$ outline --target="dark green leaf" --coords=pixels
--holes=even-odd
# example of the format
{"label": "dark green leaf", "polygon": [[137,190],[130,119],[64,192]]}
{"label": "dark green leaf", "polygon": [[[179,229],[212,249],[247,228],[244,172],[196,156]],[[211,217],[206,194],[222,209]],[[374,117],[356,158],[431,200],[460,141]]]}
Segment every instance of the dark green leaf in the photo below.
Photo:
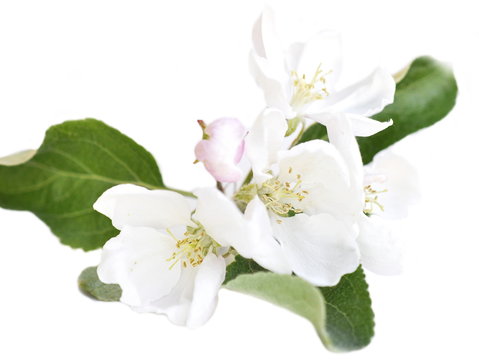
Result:
{"label": "dark green leaf", "polygon": [[372,117],[377,120],[386,121],[393,118],[394,124],[388,128],[373,136],[358,139],[364,164],[370,163],[375,154],[414,132],[432,125],[442,119],[451,111],[455,104],[458,89],[452,70],[443,64],[430,57],[421,57],[414,60],[404,78],[397,84],[394,103],[389,105],[380,113]]}
{"label": "dark green leaf", "polygon": [[298,142],[298,144],[312,140],[319,139],[327,140],[327,130],[325,126],[319,123],[317,123],[310,126],[310,127],[306,129]]}
{"label": "dark green leaf", "polygon": [[255,296],[285,308],[307,319],[312,323],[325,346],[332,351],[350,351],[359,349],[369,344],[374,333],[374,316],[368,291],[368,287],[362,269],[358,268],[354,273],[343,276],[339,284],[333,287],[318,288],[296,276],[276,274],[268,272],[253,261],[237,256],[236,261],[228,267],[224,286],[228,289]]}
{"label": "dark green leaf", "polygon": [[368,290],[368,286],[361,266],[353,273],[343,276],[339,284],[333,287],[324,287],[320,288],[326,303],[326,311],[327,315],[326,330],[333,342],[335,347],[344,350],[353,350],[361,348],[369,344],[374,334],[374,314],[371,305],[371,301]]}
{"label": "dark green leaf", "polygon": [[[394,125],[371,137],[357,138],[361,151],[363,161],[366,165],[372,160],[375,154],[414,132],[432,125],[445,117],[454,106],[457,94],[457,85],[453,74],[450,68],[430,57],[420,57],[413,61],[404,77],[397,83],[394,103],[389,105],[380,113],[371,117],[377,120],[386,121],[393,119]],[[325,127],[319,124],[314,124],[305,131],[299,142],[303,142],[315,139],[323,139],[327,136]]]}
{"label": "dark green leaf", "polygon": [[92,205],[105,190],[117,184],[129,183],[151,188],[163,188],[164,186],[157,164],[151,155],[142,147],[118,131],[97,120],[87,118],[86,120],[70,121],[51,127],[47,132],[43,143],[32,158],[23,163],[4,161],[0,164],[19,164],[14,166],[0,165],[0,206],[9,209],[31,211],[49,226],[53,233],[59,237],[62,243],[77,248],[88,250],[99,248],[110,238],[117,235],[118,231],[112,227],[110,219],[94,211]]}
{"label": "dark green leaf", "polygon": [[226,270],[226,274],[225,278],[224,283],[225,284],[234,279],[239,275],[244,274],[250,274],[255,273],[261,271],[268,271],[259,265],[254,261],[250,259],[243,258],[241,255],[237,255],[234,262],[229,265]]}
{"label": "dark green leaf", "polygon": [[102,301],[112,302],[119,301],[122,291],[119,285],[113,284],[105,284],[100,281],[97,274],[97,267],[90,267],[83,270],[78,279],[78,285],[81,292],[90,297],[97,300]]}

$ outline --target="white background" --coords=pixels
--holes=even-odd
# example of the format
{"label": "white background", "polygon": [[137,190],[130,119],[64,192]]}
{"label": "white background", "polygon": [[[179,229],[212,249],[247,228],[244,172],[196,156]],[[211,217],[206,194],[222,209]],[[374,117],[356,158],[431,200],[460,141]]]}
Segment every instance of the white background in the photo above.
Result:
{"label": "white background", "polygon": [[[396,151],[407,156],[420,172],[424,197],[403,228],[406,252],[406,270],[401,277],[381,277],[367,273],[376,314],[376,335],[368,349],[342,356],[326,352],[308,322],[284,310],[253,298],[222,290],[217,311],[206,327],[193,331],[171,325],[164,317],[147,314],[138,315],[122,304],[97,303],[79,294],[75,281],[82,268],[99,263],[99,252],[87,253],[63,246],[33,214],[0,210],[0,359],[225,359],[389,359],[454,357],[460,359],[477,359],[479,237],[478,232],[478,117],[472,106],[477,99],[477,40],[479,33],[472,1],[315,1],[271,2],[290,27],[299,19],[306,29],[334,28],[343,32],[349,76],[359,76],[372,64],[380,63],[393,73],[417,55],[429,54],[453,64],[461,88],[457,107],[444,121],[401,142]],[[187,189],[212,183],[201,165],[192,166],[194,145],[201,135],[195,119],[211,120],[226,115],[238,117],[249,125],[263,106],[262,97],[248,73],[247,56],[250,46],[250,29],[263,7],[260,1],[0,1],[0,156],[40,145],[46,128],[68,119],[96,117],[123,131],[152,152],[160,164],[166,184]]]}

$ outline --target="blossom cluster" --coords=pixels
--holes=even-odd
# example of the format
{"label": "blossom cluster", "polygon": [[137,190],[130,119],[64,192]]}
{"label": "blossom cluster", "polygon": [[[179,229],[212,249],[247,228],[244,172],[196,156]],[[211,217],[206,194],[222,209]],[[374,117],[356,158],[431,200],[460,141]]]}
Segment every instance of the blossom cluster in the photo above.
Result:
{"label": "blossom cluster", "polygon": [[[150,190],[134,185],[119,185],[106,191],[95,203],[94,208],[110,218],[120,233],[105,244],[97,274],[101,281],[108,284],[119,284],[122,290],[121,301],[138,311],[166,314],[173,323],[193,327],[203,325],[214,312],[219,290],[225,278],[226,268],[238,255],[253,260],[267,270],[283,274],[294,274],[316,286],[334,286],[345,275],[356,270],[359,265],[378,274],[393,275],[401,271],[400,244],[391,227],[391,222],[407,215],[407,208],[417,197],[417,180],[413,169],[404,159],[390,152],[379,153],[371,164],[363,165],[356,137],[371,136],[393,125],[393,121],[381,122],[369,118],[394,101],[395,81],[384,69],[377,68],[362,80],[345,87],[338,87],[341,68],[341,50],[339,34],[331,31],[320,31],[307,42],[284,46],[276,34],[273,12],[267,7],[253,27],[253,42],[249,60],[252,75],[264,94],[265,106],[249,130],[237,118],[224,117],[208,123],[199,121],[204,136],[195,147],[195,157],[217,181],[217,188],[197,188],[192,199],[170,190]],[[303,142],[301,137],[308,126],[320,123],[328,130],[324,138]]]}

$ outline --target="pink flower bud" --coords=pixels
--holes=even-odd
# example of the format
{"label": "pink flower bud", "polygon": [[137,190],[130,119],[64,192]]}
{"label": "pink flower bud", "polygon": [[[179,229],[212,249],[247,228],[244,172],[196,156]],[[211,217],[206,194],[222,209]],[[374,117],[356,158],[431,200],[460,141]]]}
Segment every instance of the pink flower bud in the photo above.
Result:
{"label": "pink flower bud", "polygon": [[195,153],[197,161],[203,162],[207,170],[217,181],[224,182],[235,182],[241,179],[243,173],[237,165],[240,161],[244,152],[244,138],[246,134],[246,129],[237,118],[220,118],[207,125],[201,120],[197,121],[203,130],[203,139],[195,146]]}

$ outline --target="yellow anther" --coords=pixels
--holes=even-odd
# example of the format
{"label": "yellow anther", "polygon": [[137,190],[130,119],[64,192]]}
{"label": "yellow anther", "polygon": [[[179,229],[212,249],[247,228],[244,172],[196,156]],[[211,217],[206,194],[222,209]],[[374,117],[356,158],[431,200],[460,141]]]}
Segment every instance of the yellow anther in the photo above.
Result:
{"label": "yellow anther", "polygon": [[203,261],[205,256],[211,253],[216,253],[217,249],[222,246],[208,235],[200,223],[196,223],[197,227],[188,226],[183,239],[177,239],[171,231],[167,230],[170,235],[176,242],[176,248],[180,250],[174,252],[171,257],[166,260],[168,261],[172,261],[170,268],[171,270],[179,261],[185,269],[189,264],[193,267],[200,265]]}
{"label": "yellow anther", "polygon": [[[304,73],[300,77],[296,71],[291,72],[292,83],[294,87],[290,105],[298,110],[311,103],[317,100],[321,100],[330,95],[325,86],[326,80],[325,76],[327,76],[331,71],[325,73],[321,68],[321,63],[317,68],[315,73],[310,81],[308,82]],[[320,88],[315,88],[318,83],[322,85]]]}
{"label": "yellow anther", "polygon": [[374,189],[373,189],[371,185],[368,185],[364,187],[365,195],[365,202],[363,212],[368,216],[373,214],[374,212],[374,208],[376,207],[380,209],[380,211],[384,211],[384,206],[379,202],[378,197],[379,199],[378,194],[380,194],[388,191],[384,190],[378,191]]}

